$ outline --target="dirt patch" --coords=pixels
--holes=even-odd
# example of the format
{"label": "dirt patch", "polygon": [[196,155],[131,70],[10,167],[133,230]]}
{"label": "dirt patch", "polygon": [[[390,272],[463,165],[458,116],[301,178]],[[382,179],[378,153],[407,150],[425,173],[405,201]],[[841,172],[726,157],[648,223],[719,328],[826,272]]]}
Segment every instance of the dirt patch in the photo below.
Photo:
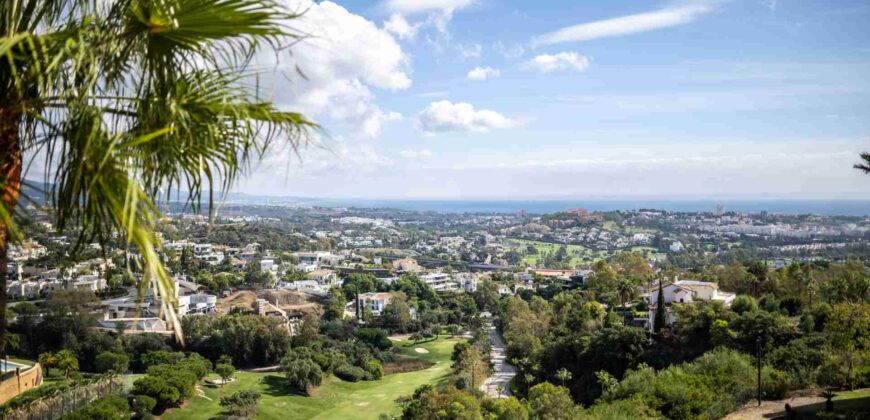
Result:
{"label": "dirt patch", "polygon": [[423,348],[418,347],[414,349],[416,353],[426,354],[430,351],[424,348]]}
{"label": "dirt patch", "polygon": [[435,364],[431,362],[422,360],[409,358],[400,358],[393,362],[385,363],[383,366],[384,374],[387,375],[397,373],[401,373],[417,371],[427,369]]}
{"label": "dirt patch", "polygon": [[309,296],[303,293],[283,290],[268,289],[266,290],[254,291],[246,290],[238,291],[227,297],[218,300],[217,305],[217,312],[223,314],[230,313],[233,308],[238,308],[243,311],[250,311],[254,309],[254,303],[258,298],[263,299],[275,305],[281,309],[295,314],[320,313],[321,309],[321,305],[315,301]]}

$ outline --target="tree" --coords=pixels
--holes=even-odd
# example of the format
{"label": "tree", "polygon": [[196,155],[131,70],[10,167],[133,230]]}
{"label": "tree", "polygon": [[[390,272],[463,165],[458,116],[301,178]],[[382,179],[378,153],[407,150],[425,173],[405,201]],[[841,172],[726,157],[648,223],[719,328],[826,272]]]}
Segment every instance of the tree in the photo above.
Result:
{"label": "tree", "polygon": [[566,388],[554,385],[548,382],[544,382],[534,386],[529,390],[529,394],[527,402],[531,418],[546,420],[567,420],[576,419],[579,413],[579,409],[574,403]]}
{"label": "tree", "polygon": [[215,366],[215,373],[219,375],[222,381],[220,386],[222,386],[231,379],[235,372],[235,367],[230,364],[222,363]]}
{"label": "tree", "polygon": [[389,303],[386,304],[381,315],[384,325],[392,331],[402,333],[407,332],[411,321],[410,308],[407,302],[406,294],[399,292],[393,295]]}
{"label": "tree", "polygon": [[870,348],[870,304],[863,303],[859,304],[839,304],[835,305],[825,324],[825,332],[829,335],[833,348],[845,359],[847,370],[846,376],[850,389],[854,389],[855,381],[854,374],[855,364],[859,351]]}
{"label": "tree", "polygon": [[402,420],[440,420],[444,419],[461,420],[477,420],[482,419],[480,403],[471,395],[449,386],[443,389],[435,389],[428,385],[424,385],[417,389],[410,401],[403,406]]}
{"label": "tree", "polygon": [[63,349],[56,353],[57,363],[57,367],[64,372],[64,377],[68,380],[70,372],[79,370],[79,364],[76,355],[67,349]]}
{"label": "tree", "polygon": [[281,360],[281,368],[291,386],[296,390],[305,394],[308,394],[312,386],[319,386],[322,380],[322,372],[320,366],[311,359],[311,354],[309,349],[303,347],[288,351],[287,355]]}
{"label": "tree", "polygon": [[112,372],[119,374],[126,372],[128,369],[130,358],[125,353],[103,352],[96,356],[95,361],[95,367],[96,371],[101,373]]}
{"label": "tree", "polygon": [[48,376],[50,369],[58,366],[58,360],[55,354],[50,352],[46,352],[39,355],[38,360],[39,363],[43,368],[45,372],[45,376]]}
{"label": "tree", "polygon": [[571,372],[564,368],[562,368],[557,371],[555,376],[557,380],[561,383],[562,386],[566,386],[567,382],[571,380],[572,376]]}
{"label": "tree", "polygon": [[665,300],[663,290],[662,282],[659,282],[659,287],[657,299],[656,304],[656,310],[654,320],[653,329],[655,334],[659,334],[661,330],[666,326]]}
{"label": "tree", "polygon": [[250,390],[241,390],[229,396],[221,397],[220,402],[220,406],[226,409],[230,415],[245,418],[252,418],[256,415],[257,409],[257,405],[261,397],[261,396],[258,392]]}
{"label": "tree", "polygon": [[[78,244],[95,241],[106,245],[117,232],[141,254],[143,282],[157,281],[156,291],[175,308],[171,277],[160,258],[161,240],[156,236],[157,198],[174,189],[185,189],[186,200],[197,210],[206,197],[211,211],[214,190],[227,190],[252,159],[261,155],[280,138],[298,148],[312,124],[297,113],[283,112],[258,94],[256,85],[246,80],[251,55],[266,46],[278,47],[297,38],[283,22],[298,16],[285,11],[278,1],[182,0],[163,1],[129,0],[108,3],[67,0],[7,0],[0,5],[0,157],[0,267],[7,266],[9,242],[21,239],[21,232],[11,216],[38,197],[22,197],[22,183],[31,159],[44,159],[46,204],[53,212],[59,232],[71,226],[79,229]],[[6,307],[6,269],[0,271],[0,307]],[[0,310],[0,337],[5,333],[6,315]],[[172,310],[167,317],[177,323]]]}

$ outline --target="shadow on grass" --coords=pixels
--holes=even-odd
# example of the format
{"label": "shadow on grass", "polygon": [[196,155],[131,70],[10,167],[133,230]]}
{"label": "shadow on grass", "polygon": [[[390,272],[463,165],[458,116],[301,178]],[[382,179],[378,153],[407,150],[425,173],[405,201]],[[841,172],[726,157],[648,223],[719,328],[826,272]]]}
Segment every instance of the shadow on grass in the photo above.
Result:
{"label": "shadow on grass", "polygon": [[[834,400],[834,412],[837,414],[858,414],[854,417],[847,416],[847,418],[870,418],[870,397],[862,397],[860,398]],[[797,414],[797,419],[807,420],[818,419],[816,413],[825,411],[825,401],[822,402],[795,407],[794,410]],[[788,419],[783,406],[783,410],[778,412],[765,414],[763,418],[772,419]]]}
{"label": "shadow on grass", "polygon": [[264,385],[264,394],[266,394],[275,397],[296,395],[301,396],[308,396],[308,395],[296,389],[289,384],[286,378],[278,375],[266,375],[261,380]]}

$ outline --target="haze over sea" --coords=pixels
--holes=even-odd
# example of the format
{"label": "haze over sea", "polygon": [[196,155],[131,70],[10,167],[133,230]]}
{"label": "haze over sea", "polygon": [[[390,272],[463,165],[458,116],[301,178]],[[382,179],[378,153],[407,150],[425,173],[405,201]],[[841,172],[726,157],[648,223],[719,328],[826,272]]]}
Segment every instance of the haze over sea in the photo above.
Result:
{"label": "haze over sea", "polygon": [[763,199],[647,199],[643,198],[625,199],[532,200],[441,200],[347,199],[295,198],[252,196],[232,197],[230,201],[252,204],[296,204],[306,206],[380,208],[388,208],[418,211],[431,211],[449,213],[512,213],[520,211],[537,214],[557,212],[580,207],[593,211],[604,211],[650,209],[664,210],[674,212],[712,212],[717,204],[721,204],[725,210],[743,213],[758,213],[764,211],[781,214],[805,214],[851,216],[870,216],[870,200]]}

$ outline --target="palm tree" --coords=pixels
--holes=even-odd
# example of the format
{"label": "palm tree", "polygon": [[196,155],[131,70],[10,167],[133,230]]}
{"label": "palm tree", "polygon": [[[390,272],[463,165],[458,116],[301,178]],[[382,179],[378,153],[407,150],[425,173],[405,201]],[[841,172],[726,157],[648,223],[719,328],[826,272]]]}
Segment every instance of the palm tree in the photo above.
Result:
{"label": "palm tree", "polygon": [[[214,201],[258,157],[279,140],[298,151],[315,125],[299,114],[280,111],[269,101],[261,98],[254,82],[258,79],[249,64],[263,47],[281,48],[301,38],[286,23],[299,16],[285,9],[275,0],[5,0],[0,1],[0,267],[6,267],[8,244],[22,238],[13,218],[24,210],[22,204],[39,203],[22,185],[42,190],[47,209],[53,211],[58,229],[76,228],[78,245],[95,241],[105,244],[115,233],[141,254],[143,281],[163,298],[164,312],[178,332],[172,283],[159,255],[161,244],[155,233],[158,199],[168,199],[173,191],[197,211],[206,200],[211,213]],[[36,161],[43,183],[28,183],[24,175]],[[6,271],[0,269],[0,307],[5,307]],[[6,320],[0,310],[0,337],[5,332]]]}
{"label": "palm tree", "polygon": [[39,364],[43,367],[46,378],[49,374],[49,369],[57,366],[58,360],[55,354],[50,352],[46,352],[39,355],[38,360]]}
{"label": "palm tree", "polygon": [[0,358],[2,358],[3,364],[3,369],[0,371],[4,371],[8,370],[7,368],[6,357],[9,351],[17,351],[20,347],[20,336],[16,334],[6,334],[0,338]]}
{"label": "palm tree", "polygon": [[56,363],[57,367],[63,371],[65,379],[69,379],[69,376],[72,371],[77,371],[79,368],[78,360],[75,354],[68,350],[64,349],[55,353]]}
{"label": "palm tree", "polygon": [[857,169],[864,171],[865,174],[870,174],[870,152],[865,152],[860,155],[860,156],[863,161],[862,163],[853,165],[856,170]]}

